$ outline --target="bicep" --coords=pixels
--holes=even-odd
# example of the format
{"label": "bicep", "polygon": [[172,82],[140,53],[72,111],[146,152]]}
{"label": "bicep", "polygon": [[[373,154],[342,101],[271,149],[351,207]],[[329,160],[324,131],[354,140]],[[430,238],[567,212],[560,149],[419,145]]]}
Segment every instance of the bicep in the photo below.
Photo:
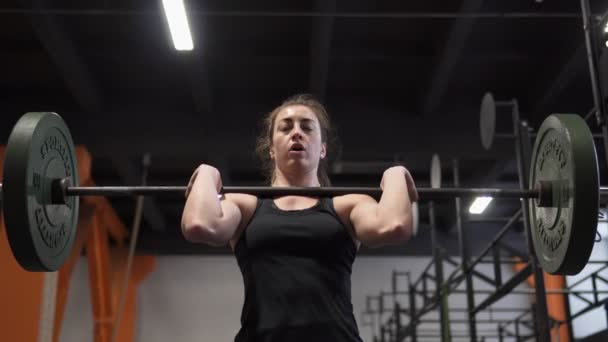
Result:
{"label": "bicep", "polygon": [[350,214],[350,220],[357,239],[364,245],[369,246],[373,246],[378,244],[382,230],[382,223],[378,215],[378,203],[370,197],[359,197],[353,207]]}
{"label": "bicep", "polygon": [[240,223],[242,216],[241,211],[235,199],[231,198],[225,198],[220,201],[222,211],[222,215],[219,219],[216,226],[218,230],[225,233],[231,237],[237,229]]}
{"label": "bicep", "polygon": [[395,217],[372,198],[368,196],[364,196],[357,199],[351,210],[350,217],[352,226],[358,240],[364,245],[368,247],[379,247],[385,245],[391,245],[400,243],[406,240],[404,230],[405,226],[399,217]]}

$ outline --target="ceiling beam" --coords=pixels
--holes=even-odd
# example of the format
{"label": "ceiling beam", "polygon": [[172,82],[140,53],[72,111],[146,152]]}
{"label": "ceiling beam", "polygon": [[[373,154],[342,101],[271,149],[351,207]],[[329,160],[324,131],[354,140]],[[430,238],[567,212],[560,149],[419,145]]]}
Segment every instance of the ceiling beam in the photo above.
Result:
{"label": "ceiling beam", "polygon": [[[100,113],[103,109],[103,99],[101,91],[88,67],[82,57],[78,52],[73,41],[56,17],[43,11],[42,10],[45,1],[39,0],[30,1],[26,0],[21,0],[24,6],[32,6],[35,11],[28,15],[33,28],[40,41],[46,50],[49,56],[58,69],[67,87],[83,111],[90,113]],[[36,13],[39,9],[40,13]]]}
{"label": "ceiling beam", "polygon": [[[422,104],[422,112],[425,114],[436,112],[441,104],[448,87],[452,72],[462,53],[475,21],[475,18],[469,17],[460,17],[455,20],[450,30],[437,63],[434,66],[427,91]],[[466,14],[467,13],[477,12],[482,8],[483,0],[464,0],[460,8],[460,13]]]}
{"label": "ceiling beam", "polygon": [[[327,89],[328,70],[331,51],[331,45],[334,20],[334,16],[317,16],[312,18],[312,23],[310,51],[310,92],[321,101],[325,101]],[[335,12],[336,8],[336,0],[316,0],[316,11],[324,13]]]}

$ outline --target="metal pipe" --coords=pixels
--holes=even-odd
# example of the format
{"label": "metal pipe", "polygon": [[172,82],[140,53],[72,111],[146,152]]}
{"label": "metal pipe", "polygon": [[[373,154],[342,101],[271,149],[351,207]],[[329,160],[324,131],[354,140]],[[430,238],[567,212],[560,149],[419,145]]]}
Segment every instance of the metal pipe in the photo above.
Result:
{"label": "metal pipe", "polygon": [[423,282],[423,286],[425,290],[426,289],[425,280],[425,276],[430,269],[430,267],[434,264],[434,260],[432,258],[431,260],[424,269],[418,279],[413,283],[413,287],[416,288],[420,282]]}
{"label": "metal pipe", "polygon": [[398,335],[398,332],[401,330],[402,326],[401,314],[401,310],[400,306],[398,302],[395,302],[394,314],[395,320],[394,319],[395,330],[394,328],[395,335]]}
{"label": "metal pipe", "polygon": [[502,327],[506,329],[509,325],[516,323],[514,322],[518,321],[522,321],[525,316],[532,313],[533,308],[525,308],[527,309],[523,309],[523,311],[521,314],[514,318],[506,322],[504,326]]}
{"label": "metal pipe", "polygon": [[494,269],[494,277],[496,290],[502,286],[502,273],[500,261],[500,252],[498,246],[494,245],[492,248],[493,263]]}
{"label": "metal pipe", "polygon": [[[410,293],[409,297],[410,317],[411,317],[409,327],[410,325],[410,337],[412,342],[417,342],[417,325],[420,324],[416,321],[417,317],[417,311],[415,294],[413,285],[409,282]],[[401,341],[400,336],[401,338],[400,331],[399,330],[398,335],[397,341]]]}
{"label": "metal pipe", "polygon": [[501,249],[506,251],[511,254],[512,258],[513,257],[519,258],[521,262],[527,262],[529,259],[529,254],[525,254],[521,251],[520,250],[513,247],[508,244],[503,243],[502,241],[498,241],[497,244]]}
{"label": "metal pipe", "polygon": [[[455,198],[456,220],[457,227],[459,238],[459,242],[461,258],[461,265],[465,276],[465,280],[467,295],[467,306],[471,311],[475,307],[474,288],[473,286],[472,269],[468,268],[470,257],[468,241],[469,241],[468,233],[463,224],[462,220],[461,199],[457,197]],[[471,342],[477,342],[476,316],[469,311],[468,320],[468,324],[470,339]],[[460,185],[458,159],[453,159],[453,171],[454,187],[459,187]]]}
{"label": "metal pipe", "polygon": [[[332,195],[337,196],[356,193],[369,195],[378,198],[382,196],[382,189],[374,187],[271,187],[245,186],[243,187],[224,187],[220,192],[225,194],[230,193],[242,193],[263,196],[301,195],[318,196],[325,196]],[[535,189],[528,190],[479,188],[475,189],[459,188],[421,188],[417,190],[422,199],[450,199],[456,197],[490,196],[496,198],[538,198],[540,192]],[[74,186],[66,188],[66,194],[70,196],[119,196],[142,195],[157,195],[170,193],[181,194],[186,192],[187,186],[111,186],[81,187]]]}
{"label": "metal pipe", "polygon": [[[241,193],[255,195],[263,197],[294,195],[311,196],[337,196],[349,194],[366,194],[378,199],[382,194],[382,189],[378,187],[279,187],[257,186],[227,186],[220,190],[220,194]],[[172,194],[179,195],[184,195],[187,190],[187,186],[66,186],[64,192],[66,196],[132,196],[143,195],[147,196]],[[540,191],[536,189],[509,189],[487,188],[417,188],[418,193],[421,199],[449,199],[460,197],[490,196],[496,198],[539,198]],[[608,187],[599,187],[600,195],[608,196]],[[0,182],[0,194],[3,186]],[[61,186],[58,178],[57,186]]]}
{"label": "metal pipe", "polygon": [[[471,313],[476,313],[484,309],[488,306],[510,293],[513,293],[513,289],[527,279],[532,273],[532,268],[531,264],[526,264],[528,265],[517,273],[502,286],[496,291],[490,291],[491,295],[482,302],[471,311]],[[482,293],[482,291],[477,290],[476,293]]]}
{"label": "metal pipe", "polygon": [[592,281],[593,293],[594,297],[594,301],[598,303],[599,299],[597,287],[597,274],[593,274],[591,277]]}
{"label": "metal pipe", "polygon": [[[509,19],[580,19],[580,13],[566,12],[553,13],[541,12],[472,12],[468,13],[458,12],[434,12],[430,11],[404,12],[336,11],[323,12],[319,11],[237,11],[220,10],[216,11],[210,10],[188,9],[188,15],[223,17],[325,17],[348,18],[404,18],[451,19],[455,18],[488,19],[498,18]],[[131,16],[154,15],[163,15],[162,11],[154,10],[100,9],[79,9],[45,8],[38,9],[24,8],[1,8],[0,15],[30,15],[43,14],[69,16]],[[599,14],[595,17],[600,18]]]}
{"label": "metal pipe", "polygon": [[[478,322],[476,323],[483,324],[488,324],[504,323],[510,321],[510,319],[481,319],[476,321]],[[438,323],[441,321],[437,319],[425,319],[418,322],[421,324],[426,324]],[[468,323],[468,320],[464,319],[451,319],[450,321],[451,323],[460,324]]]}
{"label": "metal pipe", "polygon": [[476,265],[480,262],[483,257],[492,249],[510,228],[516,221],[517,223],[523,211],[519,210],[511,217],[511,220],[505,224],[494,238],[491,243],[487,246],[477,258],[475,258],[468,268],[472,269]]}
{"label": "metal pipe", "polygon": [[[419,334],[421,335],[417,335],[421,338],[440,338],[441,336],[442,335],[434,334]],[[458,338],[467,339],[470,337],[466,334],[455,334],[450,337],[454,338]],[[498,338],[498,335],[484,335],[484,337],[489,338]]]}
{"label": "metal pipe", "polygon": [[[608,290],[581,290],[563,289],[561,290],[557,289],[555,290],[545,290],[546,295],[547,294],[608,294]],[[537,293],[535,290],[515,290],[508,292],[508,294],[529,295]],[[497,292],[494,290],[485,290],[477,289],[474,294],[494,294]],[[420,294],[436,294],[435,289],[425,291],[415,290],[415,293]],[[449,290],[450,294],[465,294],[468,292],[465,290]],[[410,293],[407,291],[401,291],[396,294],[405,295]],[[389,313],[393,311],[388,309],[383,312]],[[376,311],[369,311],[372,312],[378,312]]]}
{"label": "metal pipe", "polygon": [[[498,308],[491,308],[492,312],[499,313],[497,312],[504,313],[517,313],[525,311],[529,311],[529,308],[506,307],[500,307]],[[453,308],[455,307],[450,307],[450,312],[469,312],[468,308],[461,307]]]}
{"label": "metal pipe", "polygon": [[592,304],[579,311],[571,316],[571,320],[573,320],[590,311],[594,309],[603,305],[608,304],[608,298],[605,298],[600,301]]}
{"label": "metal pipe", "polygon": [[[531,272],[534,278],[536,290],[535,297],[536,301],[534,318],[539,342],[551,342],[547,303],[545,290],[544,273],[541,268],[535,252],[532,240],[532,227],[530,227],[530,206],[523,200],[521,204],[524,223],[523,221],[530,259]],[[518,173],[520,182],[520,189],[527,189],[529,182],[529,175],[528,173],[532,147],[529,135],[529,127],[525,121],[519,121],[519,112],[517,106],[514,106],[514,130],[517,136],[515,143],[516,147]],[[509,282],[502,286],[506,288]]]}
{"label": "metal pipe", "polygon": [[503,334],[503,330],[504,330],[502,326],[499,325],[498,330],[498,334],[499,342],[503,342],[504,341]]}
{"label": "metal pipe", "polygon": [[[461,272],[462,269],[458,263],[450,257],[446,255],[444,255],[444,260],[450,264],[460,268],[456,268],[448,277],[448,281],[455,277],[458,272]],[[488,276],[484,274],[473,269],[470,269],[470,271],[473,275],[487,283],[491,285],[495,285],[495,281]],[[458,282],[453,282],[456,283]]]}
{"label": "metal pipe", "polygon": [[[593,275],[595,275],[604,270],[607,268],[608,268],[608,261],[606,262],[601,262],[607,264],[605,265],[586,276],[573,283],[568,286],[568,289],[571,289],[590,279]],[[588,263],[600,263],[597,261],[591,261]]]}
{"label": "metal pipe", "polygon": [[[434,202],[429,202],[429,214],[431,234],[431,238],[432,256],[434,261],[435,281],[435,297],[441,299],[443,279],[443,266],[442,253],[438,244],[437,231],[435,219]],[[445,313],[447,308],[446,309],[446,302],[439,300],[441,323],[440,328],[442,337],[441,341],[444,342],[448,341],[449,331],[449,319]]]}
{"label": "metal pipe", "polygon": [[[495,133],[494,138],[497,139],[513,139],[516,137],[512,134],[508,133]],[[603,139],[603,134],[597,133],[593,133],[592,135],[594,139]],[[531,133],[530,135],[531,137],[535,137],[538,135],[535,133]]]}

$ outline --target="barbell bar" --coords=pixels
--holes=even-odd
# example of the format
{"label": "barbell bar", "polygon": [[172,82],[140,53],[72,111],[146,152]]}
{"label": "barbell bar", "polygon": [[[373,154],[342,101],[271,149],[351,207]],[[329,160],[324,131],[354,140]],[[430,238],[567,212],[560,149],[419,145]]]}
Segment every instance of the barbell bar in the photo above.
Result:
{"label": "barbell bar", "polygon": [[[79,196],[112,196],[185,194],[186,186],[126,186],[80,187],[74,143],[67,125],[57,113],[36,112],[23,115],[14,126],[7,144],[4,165],[4,177],[1,187],[3,212],[7,235],[13,254],[23,268],[32,271],[54,271],[61,267],[71,252],[77,227],[79,207]],[[530,189],[482,189],[448,188],[422,188],[418,190],[420,198],[424,200],[477,196],[527,199],[530,210],[530,226],[535,251],[544,270],[552,274],[576,274],[582,270],[589,258],[595,239],[600,192],[607,193],[607,189],[600,189],[597,159],[592,135],[586,123],[580,116],[571,114],[554,114],[545,119],[538,132],[530,165]],[[224,187],[220,193],[246,193],[262,197],[287,195],[330,196],[359,193],[379,198],[383,192],[380,188],[314,187],[307,188],[279,187]]]}
{"label": "barbell bar", "polygon": [[[64,204],[66,199],[61,196],[69,197],[74,196],[96,196],[113,197],[142,195],[146,196],[183,195],[187,191],[187,186],[69,186],[61,185],[65,179],[54,179],[53,192],[59,195],[53,200],[53,204]],[[227,186],[220,189],[220,194],[240,193],[266,197],[285,196],[289,195],[318,197],[347,195],[348,194],[365,194],[377,199],[381,197],[383,190],[378,187],[278,187],[256,186]],[[464,197],[487,196],[497,198],[504,198],[541,199],[543,190],[537,189],[524,190],[514,189],[484,188],[417,188],[421,200],[427,200],[450,199],[458,197]],[[602,188],[601,193],[608,195],[608,188]],[[549,206],[548,201],[546,205],[541,204],[541,206]],[[2,184],[0,184],[0,193],[2,190]],[[548,193],[550,189],[544,189]]]}

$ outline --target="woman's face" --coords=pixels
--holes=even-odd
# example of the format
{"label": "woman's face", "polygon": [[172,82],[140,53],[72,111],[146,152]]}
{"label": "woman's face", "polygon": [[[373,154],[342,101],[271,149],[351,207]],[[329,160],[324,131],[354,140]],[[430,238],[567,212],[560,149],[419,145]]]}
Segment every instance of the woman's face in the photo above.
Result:
{"label": "woman's face", "polygon": [[270,154],[275,163],[275,167],[285,171],[294,168],[301,168],[303,172],[317,171],[319,160],[324,158],[326,154],[326,144],[322,142],[321,129],[317,116],[309,107],[302,105],[294,105],[283,108],[275,117]]}

